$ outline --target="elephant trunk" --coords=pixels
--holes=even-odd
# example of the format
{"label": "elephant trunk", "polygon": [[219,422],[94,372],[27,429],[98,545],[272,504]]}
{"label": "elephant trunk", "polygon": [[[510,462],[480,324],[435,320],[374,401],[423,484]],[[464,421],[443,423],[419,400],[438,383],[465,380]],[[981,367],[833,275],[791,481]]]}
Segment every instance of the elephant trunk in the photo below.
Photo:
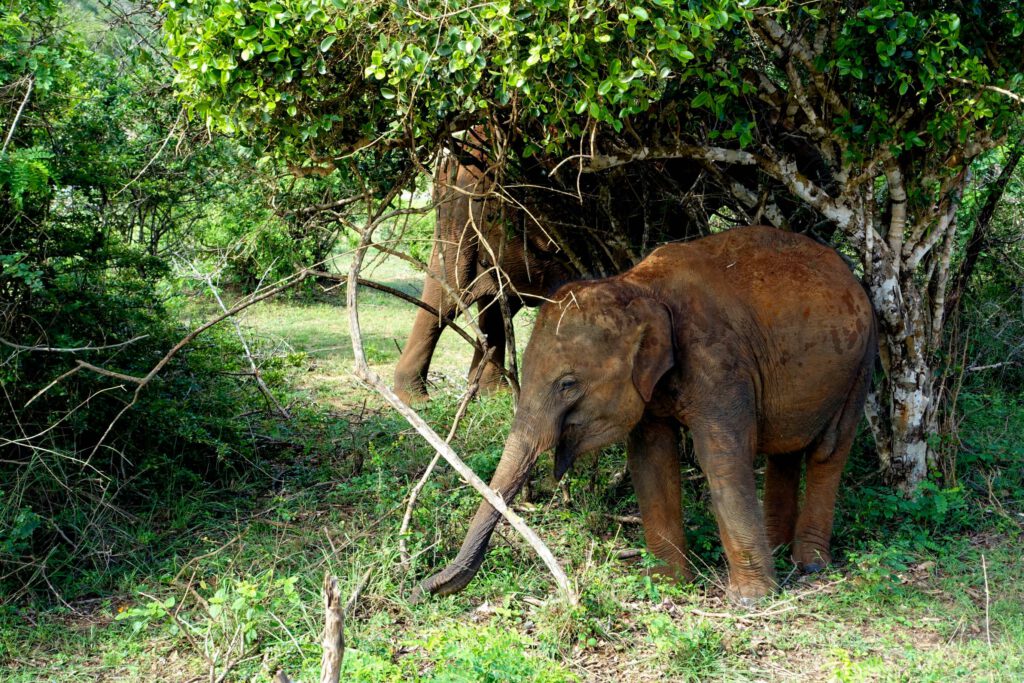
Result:
{"label": "elephant trunk", "polygon": [[[446,595],[461,591],[473,578],[482,564],[490,539],[501,514],[484,500],[479,507],[457,556],[446,568],[426,579],[414,590],[413,601],[428,593]],[[518,412],[496,471],[489,485],[509,504],[524,484],[539,454],[549,447],[548,439],[539,440],[523,436],[529,431],[526,417]]]}

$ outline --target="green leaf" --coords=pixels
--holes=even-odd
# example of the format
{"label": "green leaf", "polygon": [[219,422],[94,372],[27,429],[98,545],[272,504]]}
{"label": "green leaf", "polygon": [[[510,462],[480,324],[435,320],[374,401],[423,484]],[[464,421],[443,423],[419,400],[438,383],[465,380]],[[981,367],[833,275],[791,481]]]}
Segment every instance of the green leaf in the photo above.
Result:
{"label": "green leaf", "polygon": [[330,34],[323,39],[320,44],[320,52],[327,52],[337,39],[337,34]]}
{"label": "green leaf", "polygon": [[634,15],[644,21],[649,21],[649,14],[645,8],[638,6],[633,6],[630,11]]}

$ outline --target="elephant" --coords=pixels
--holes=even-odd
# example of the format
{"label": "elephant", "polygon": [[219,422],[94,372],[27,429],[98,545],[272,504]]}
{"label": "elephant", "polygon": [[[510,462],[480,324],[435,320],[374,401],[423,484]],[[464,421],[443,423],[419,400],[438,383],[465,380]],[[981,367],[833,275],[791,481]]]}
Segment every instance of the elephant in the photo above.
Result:
{"label": "elephant", "polygon": [[[497,299],[502,285],[508,293],[508,313],[513,316],[524,306],[535,306],[570,279],[568,270],[557,257],[557,247],[534,219],[518,208],[502,214],[501,201],[490,192],[494,182],[486,170],[487,156],[481,147],[487,140],[479,128],[468,131],[461,157],[449,155],[439,164],[434,176],[433,200],[437,207],[435,240],[429,264],[430,275],[425,280],[421,300],[437,312],[420,308],[394,373],[394,391],[405,403],[419,403],[427,398],[426,378],[433,353],[443,330],[460,310],[451,292],[459,293],[464,308],[477,303],[479,325],[493,351],[480,375],[479,390],[486,394],[501,385],[506,339],[505,320]],[[521,233],[510,239],[506,234],[506,221],[508,217],[521,223]],[[484,355],[476,349],[468,376],[473,377]],[[500,283],[495,271],[495,262],[505,274]],[[451,291],[446,290],[437,279],[443,280]]]}
{"label": "elephant", "polygon": [[[638,500],[646,543],[663,572],[689,581],[681,500],[680,430],[689,430],[699,464],[710,490],[711,503],[728,564],[727,595],[747,606],[777,589],[772,548],[789,546],[793,560],[804,572],[818,571],[831,560],[830,543],[837,490],[870,385],[877,349],[876,317],[864,289],[837,252],[807,237],[765,226],[746,226],[690,241],[663,245],[627,272],[604,279],[567,284],[542,306],[524,355],[520,398],[502,455],[490,485],[506,501],[513,500],[541,452],[554,448],[554,476],[560,479],[578,455],[626,438],[627,463]],[[455,561],[417,586],[417,594],[449,594],[464,589],[480,567],[499,515],[486,501],[478,509]],[[763,511],[755,483],[755,457],[760,452],[766,459]],[[807,467],[803,506],[798,505],[801,470]]]}

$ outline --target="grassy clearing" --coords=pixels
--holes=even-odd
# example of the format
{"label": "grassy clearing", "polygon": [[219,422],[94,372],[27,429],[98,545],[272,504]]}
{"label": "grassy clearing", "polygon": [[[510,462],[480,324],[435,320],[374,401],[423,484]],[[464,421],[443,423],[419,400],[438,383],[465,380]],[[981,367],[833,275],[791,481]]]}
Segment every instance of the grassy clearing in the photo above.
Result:
{"label": "grassy clearing", "polygon": [[[346,625],[345,681],[407,681],[907,680],[1024,680],[1024,552],[1021,545],[1024,407],[1019,398],[968,396],[959,486],[944,490],[931,486],[917,503],[891,497],[856,453],[838,509],[835,568],[813,577],[790,576],[784,591],[754,612],[737,611],[723,601],[721,551],[699,479],[688,484],[689,540],[703,576],[687,587],[654,583],[637,570],[649,559],[617,560],[620,551],[643,547],[639,529],[608,516],[636,513],[633,494],[609,486],[625,460],[619,447],[577,464],[565,498],[550,479],[551,459],[541,458],[532,499],[518,507],[548,542],[582,592],[582,604],[573,610],[550,600],[551,587],[543,567],[508,526],[500,527],[480,576],[461,594],[412,606],[406,598],[418,580],[453,557],[478,498],[443,466],[423,489],[408,541],[413,557],[409,571],[399,565],[397,532],[408,490],[433,455],[400,419],[353,381],[345,311],[332,299],[313,302],[278,301],[249,310],[243,321],[266,353],[291,359],[275,368],[290,378],[296,419],[263,436],[267,459],[221,490],[187,489],[161,519],[184,519],[173,534],[166,534],[116,591],[81,597],[64,606],[0,610],[0,679],[8,681],[68,680],[194,680],[267,681],[278,667],[303,680],[315,680],[319,665],[320,587],[324,571],[338,575],[348,593],[363,585]],[[496,466],[513,407],[507,394],[475,401],[455,437],[455,447],[485,479]],[[388,377],[413,320],[411,306],[376,292],[364,292],[362,315],[370,360]],[[434,399],[425,412],[440,430],[450,424],[471,354],[457,336],[446,334],[434,364]],[[371,277],[413,292],[419,278],[387,261]],[[521,343],[527,334],[530,316],[521,316]],[[780,576],[790,573],[780,558]]]}

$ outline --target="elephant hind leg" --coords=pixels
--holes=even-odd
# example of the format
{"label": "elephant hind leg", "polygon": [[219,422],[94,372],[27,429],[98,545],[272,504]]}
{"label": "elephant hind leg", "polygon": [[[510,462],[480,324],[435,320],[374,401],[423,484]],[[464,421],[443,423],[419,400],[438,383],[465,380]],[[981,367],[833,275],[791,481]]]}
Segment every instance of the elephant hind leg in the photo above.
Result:
{"label": "elephant hind leg", "polygon": [[[483,297],[477,303],[479,312],[478,323],[482,332],[486,335],[488,346],[494,348],[480,376],[479,389],[480,394],[489,394],[503,386],[503,374],[506,340],[504,318],[497,300],[492,297]],[[476,375],[483,356],[479,349],[475,349],[468,377],[472,380]]]}
{"label": "elephant hind leg", "polygon": [[806,480],[804,502],[797,521],[792,556],[797,565],[805,572],[817,572],[831,562],[830,546],[836,497],[840,480],[854,440],[870,381],[871,366],[867,364],[855,381],[842,407],[816,446],[809,450],[806,457]]}
{"label": "elephant hind leg", "polygon": [[764,517],[769,545],[774,549],[793,544],[795,527],[797,519],[799,484],[802,467],[803,452],[772,455],[767,456],[764,498]]}
{"label": "elephant hind leg", "polygon": [[[433,277],[428,276],[425,280],[422,301],[439,311],[434,313],[422,308],[418,309],[407,341],[396,366],[394,376],[394,389],[399,398],[408,404],[427,400],[427,375],[434,351],[444,328],[457,312],[455,302],[445,295],[441,287]],[[437,262],[432,258],[432,269]]]}

